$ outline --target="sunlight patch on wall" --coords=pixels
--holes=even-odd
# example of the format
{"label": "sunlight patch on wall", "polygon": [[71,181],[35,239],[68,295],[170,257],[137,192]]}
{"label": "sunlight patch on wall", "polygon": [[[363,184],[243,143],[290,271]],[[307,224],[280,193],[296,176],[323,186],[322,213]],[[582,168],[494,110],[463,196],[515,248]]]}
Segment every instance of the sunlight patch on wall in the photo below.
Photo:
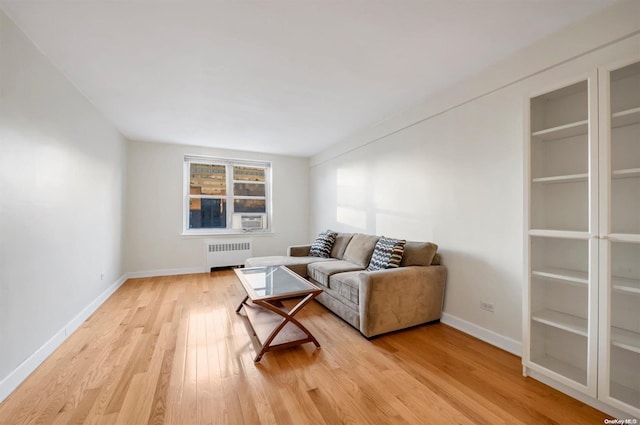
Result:
{"label": "sunlight patch on wall", "polygon": [[367,198],[368,195],[363,187],[349,186],[338,186],[337,195],[337,205],[346,205],[363,208],[366,204]]}
{"label": "sunlight patch on wall", "polygon": [[366,228],[366,211],[349,207],[345,207],[337,206],[337,222],[343,224],[356,228],[360,229],[364,231]]}

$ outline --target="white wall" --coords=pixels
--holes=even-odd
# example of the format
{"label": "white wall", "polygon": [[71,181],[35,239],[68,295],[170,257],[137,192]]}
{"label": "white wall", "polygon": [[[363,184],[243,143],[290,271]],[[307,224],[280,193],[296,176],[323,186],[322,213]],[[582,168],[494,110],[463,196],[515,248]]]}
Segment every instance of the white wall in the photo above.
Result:
{"label": "white wall", "polygon": [[[345,231],[363,232],[415,240],[429,240],[438,244],[449,271],[445,300],[445,321],[515,353],[519,353],[522,330],[524,163],[523,118],[527,96],[566,82],[600,65],[639,53],[640,41],[629,36],[640,29],[640,2],[624,2],[532,46],[493,66],[484,72],[325,151],[311,159],[311,235],[326,228]],[[480,302],[494,302],[495,313],[480,310]]]}
{"label": "white wall", "polygon": [[309,159],[303,158],[159,143],[128,142],[127,245],[127,270],[135,275],[152,275],[190,272],[201,272],[205,270],[204,240],[212,236],[182,236],[183,162],[185,154],[205,155],[232,158],[272,161],[272,191],[273,213],[272,234],[253,234],[254,256],[273,255],[285,255],[288,245],[308,243],[309,203],[308,193],[309,181]]}
{"label": "white wall", "polygon": [[123,277],[123,210],[126,143],[116,131],[0,10],[0,401],[89,313],[88,309]]}
{"label": "white wall", "polygon": [[[313,216],[312,227],[316,230],[328,227],[339,230],[368,233],[437,243],[449,271],[445,305],[446,312],[514,339],[520,338],[522,235],[522,138],[521,95],[514,88],[485,97],[324,163],[315,165],[312,170],[312,208],[322,206],[322,213]],[[494,302],[497,310],[493,314],[478,310],[480,301]]]}

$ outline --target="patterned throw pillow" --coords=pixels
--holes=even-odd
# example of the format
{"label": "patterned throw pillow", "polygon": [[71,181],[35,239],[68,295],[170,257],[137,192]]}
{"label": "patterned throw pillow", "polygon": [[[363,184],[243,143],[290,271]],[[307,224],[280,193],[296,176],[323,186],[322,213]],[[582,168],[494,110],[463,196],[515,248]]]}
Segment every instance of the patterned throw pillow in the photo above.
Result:
{"label": "patterned throw pillow", "polygon": [[406,242],[406,240],[402,240],[387,238],[383,236],[377,242],[369,264],[366,270],[371,271],[380,270],[390,268],[396,268],[400,266]]}
{"label": "patterned throw pillow", "polygon": [[331,254],[332,248],[336,240],[337,232],[327,230],[324,232],[320,233],[311,246],[310,252],[310,256],[326,258],[329,258]]}

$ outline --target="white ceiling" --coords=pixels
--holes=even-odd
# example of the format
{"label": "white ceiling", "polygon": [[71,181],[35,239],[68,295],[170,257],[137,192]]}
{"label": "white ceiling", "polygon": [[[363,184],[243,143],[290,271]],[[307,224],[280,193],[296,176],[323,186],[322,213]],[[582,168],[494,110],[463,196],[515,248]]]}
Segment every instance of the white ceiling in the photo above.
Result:
{"label": "white ceiling", "polygon": [[93,0],[0,0],[0,6],[115,126],[126,137],[133,140],[179,143],[304,156],[309,156],[386,117],[472,75],[505,56],[614,2],[610,0],[216,0],[205,1],[177,0],[166,1],[144,0],[97,1]]}

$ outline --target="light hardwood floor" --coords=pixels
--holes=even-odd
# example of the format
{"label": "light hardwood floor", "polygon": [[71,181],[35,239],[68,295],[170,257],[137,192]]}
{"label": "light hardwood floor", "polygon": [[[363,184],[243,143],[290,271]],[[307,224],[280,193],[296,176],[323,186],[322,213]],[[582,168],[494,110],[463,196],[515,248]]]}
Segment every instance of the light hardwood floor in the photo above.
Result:
{"label": "light hardwood floor", "polygon": [[606,415],[531,379],[522,377],[520,359],[443,324],[426,325],[368,340],[314,301],[298,315],[323,346],[317,350],[313,344],[267,353],[259,364],[252,362],[257,351],[244,320],[234,311],[244,295],[232,271],[225,270],[202,274],[129,280],[75,333],[14,392],[0,405],[0,424],[326,424],[602,424]]}

